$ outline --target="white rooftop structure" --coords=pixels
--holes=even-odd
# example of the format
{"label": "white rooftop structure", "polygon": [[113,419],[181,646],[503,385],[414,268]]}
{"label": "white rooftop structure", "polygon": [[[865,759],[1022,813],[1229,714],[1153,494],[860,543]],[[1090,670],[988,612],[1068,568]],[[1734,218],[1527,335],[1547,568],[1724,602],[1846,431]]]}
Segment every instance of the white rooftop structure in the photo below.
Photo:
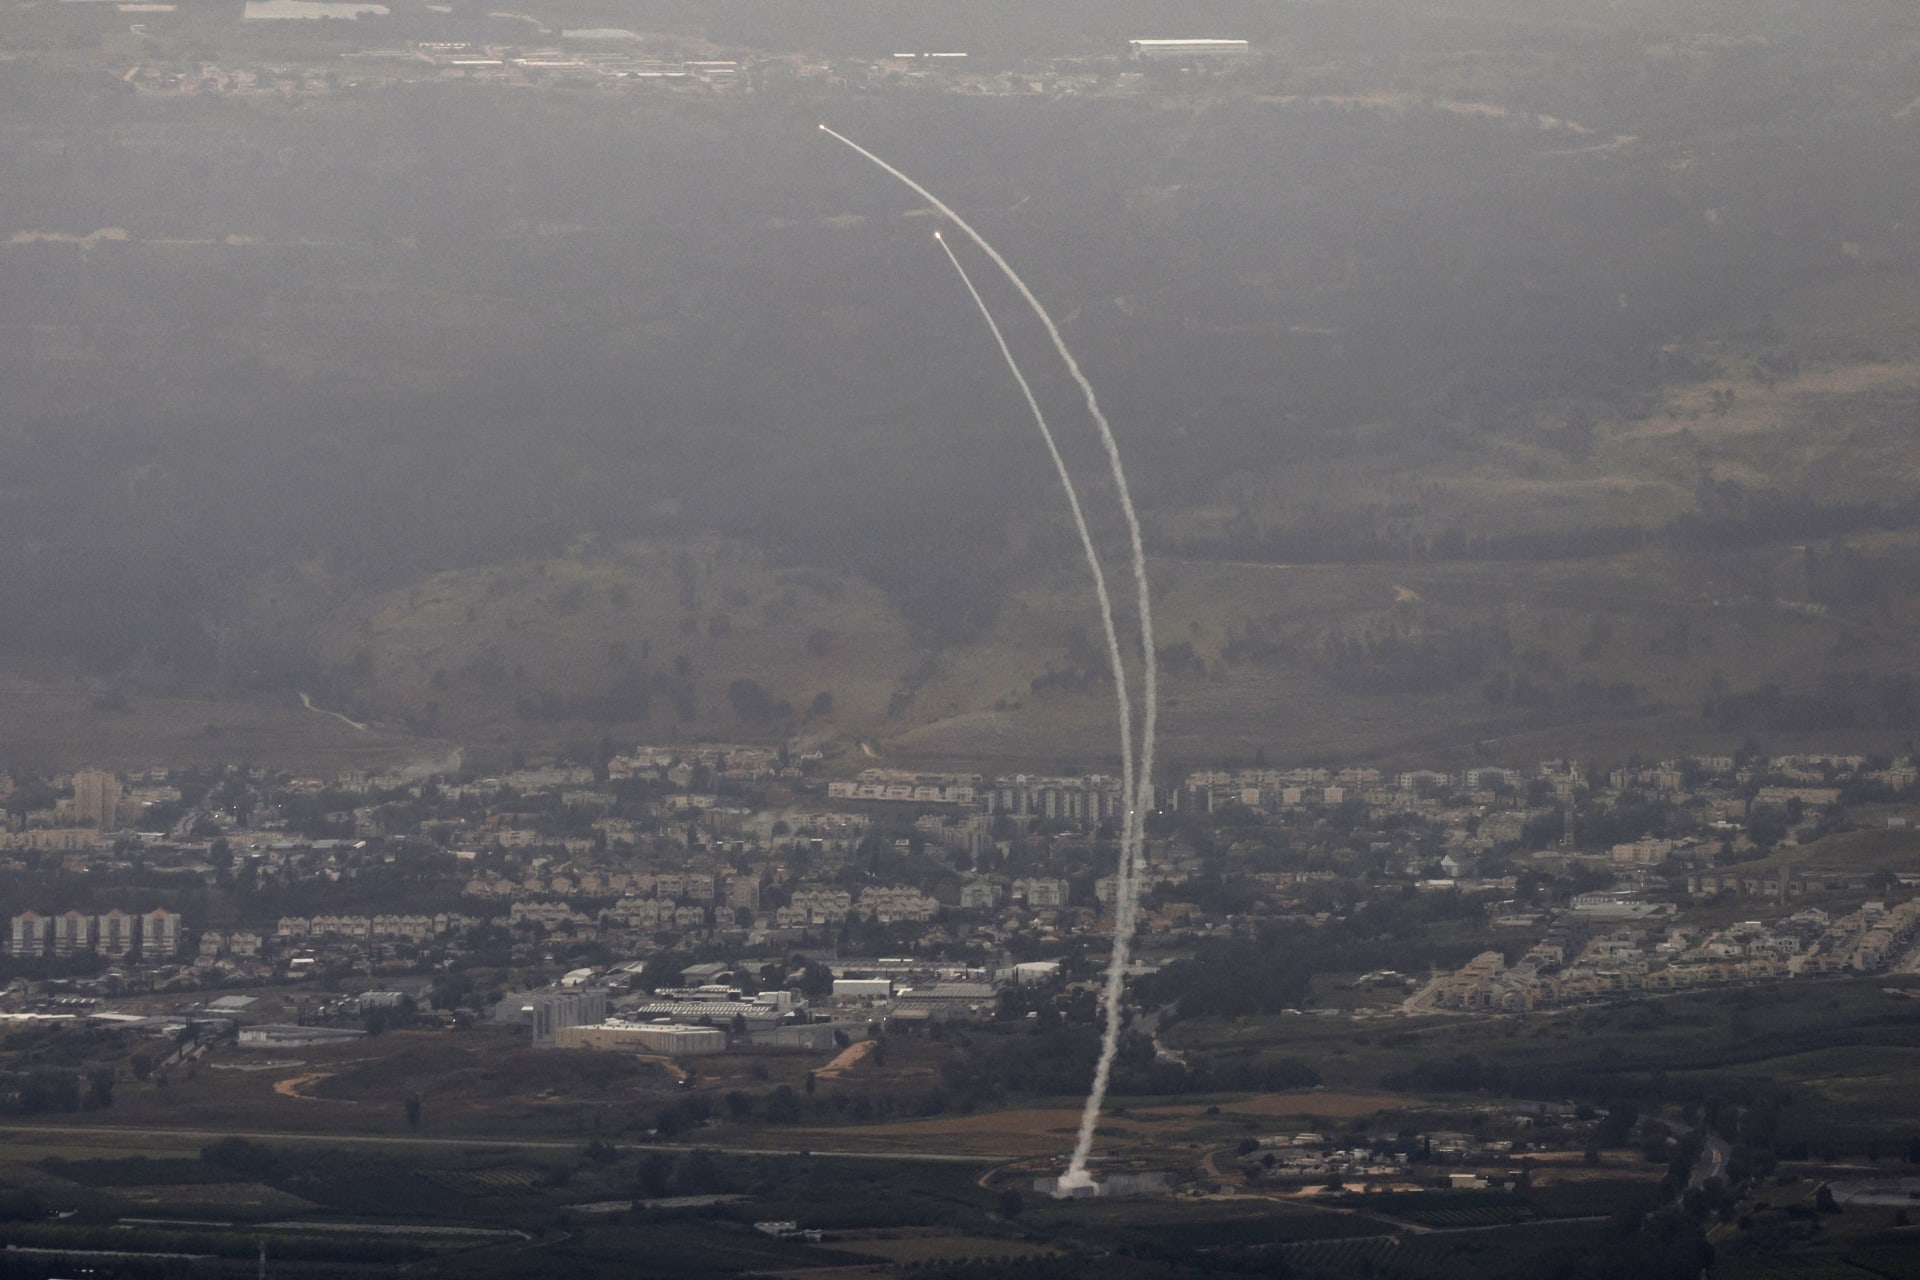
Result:
{"label": "white rooftop structure", "polygon": [[1190,57],[1239,56],[1251,52],[1249,41],[1242,39],[1205,38],[1148,38],[1128,40],[1129,52],[1138,57]]}

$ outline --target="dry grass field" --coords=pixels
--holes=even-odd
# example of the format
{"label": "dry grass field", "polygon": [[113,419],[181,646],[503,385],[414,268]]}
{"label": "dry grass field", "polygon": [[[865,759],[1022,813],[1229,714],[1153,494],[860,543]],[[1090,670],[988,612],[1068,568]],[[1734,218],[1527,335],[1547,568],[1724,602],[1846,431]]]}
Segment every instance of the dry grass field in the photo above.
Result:
{"label": "dry grass field", "polygon": [[446,755],[448,746],[378,721],[361,732],[330,716],[305,709],[295,694],[254,699],[130,696],[108,699],[100,691],[66,682],[39,683],[15,677],[0,686],[0,741],[6,744],[8,761],[16,766],[60,771],[90,765],[122,769],[249,761],[324,774],[394,765]]}
{"label": "dry grass field", "polygon": [[[1239,1138],[1250,1121],[1265,1126],[1285,1119],[1306,1127],[1417,1105],[1420,1100],[1401,1095],[1316,1091],[1297,1093],[1237,1095],[1208,1102],[1124,1107],[1122,1114],[1110,1107],[1097,1124],[1096,1151],[1157,1149],[1190,1153],[1194,1146]],[[959,1116],[950,1115],[888,1123],[787,1131],[802,1145],[877,1152],[945,1151],[1008,1159],[1053,1156],[1070,1150],[1080,1122],[1079,1107],[1017,1108]]]}
{"label": "dry grass field", "polygon": [[[1723,353],[1720,376],[1674,386],[1646,419],[1604,425],[1586,457],[1499,439],[1469,456],[1308,460],[1239,481],[1248,510],[1296,520],[1366,498],[1411,530],[1405,560],[1362,563],[1253,563],[1156,556],[1151,565],[1158,643],[1193,657],[1162,663],[1161,759],[1177,765],[1240,757],[1527,761],[1545,753],[1726,748],[1744,736],[1703,723],[1699,708],[1712,687],[1808,689],[1834,670],[1904,671],[1919,613],[1920,533],[1870,528],[1818,546],[1756,546],[1718,556],[1663,542],[1657,532],[1695,507],[1701,476],[1833,502],[1904,502],[1918,477],[1904,425],[1920,388],[1920,366],[1893,340],[1877,358],[1810,362],[1794,376],[1768,385]],[[965,643],[929,646],[875,587],[844,574],[786,567],[741,542],[584,543],[554,558],[447,571],[379,595],[341,600],[310,619],[315,649],[346,693],[333,695],[365,731],[279,695],[248,700],[119,695],[89,684],[17,677],[0,690],[0,734],[16,763],[45,767],[247,760],[322,771],[448,759],[455,747],[699,736],[870,745],[847,759],[913,767],[1105,769],[1115,764],[1111,691],[1097,677],[1077,691],[1036,691],[1034,681],[1083,663],[1099,623],[1077,559],[1064,544],[1056,569],[1012,588],[988,627]],[[1392,636],[1421,641],[1497,633],[1504,648],[1471,672],[1437,684],[1378,689],[1340,678],[1337,646]],[[1487,558],[1484,540],[1571,528],[1644,528],[1642,546],[1574,559]],[[1876,567],[1885,589],[1858,604],[1827,605],[1809,556],[1842,544]],[[1489,697],[1488,681],[1524,677],[1554,696],[1524,705]],[[1631,703],[1583,704],[1566,691],[1631,686]],[[755,714],[733,696],[745,680],[766,691],[774,714]],[[1466,529],[1477,545],[1423,542],[1420,530]],[[1871,727],[1848,731],[1852,749],[1884,749]],[[289,615],[297,602],[260,600],[264,616]]]}

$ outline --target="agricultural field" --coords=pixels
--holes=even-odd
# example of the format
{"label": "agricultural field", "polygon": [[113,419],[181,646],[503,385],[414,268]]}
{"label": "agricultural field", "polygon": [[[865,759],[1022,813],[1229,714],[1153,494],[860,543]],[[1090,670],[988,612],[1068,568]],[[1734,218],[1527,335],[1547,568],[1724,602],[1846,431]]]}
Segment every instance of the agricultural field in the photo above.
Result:
{"label": "agricultural field", "polygon": [[[68,1155],[30,1158],[31,1149],[9,1143],[0,1164],[0,1239],[11,1245],[50,1249],[87,1247],[106,1228],[131,1251],[188,1251],[209,1260],[251,1258],[257,1239],[266,1237],[279,1274],[331,1274],[338,1265],[407,1263],[429,1275],[545,1274],[540,1258],[573,1259],[586,1268],[640,1266],[608,1274],[703,1275],[802,1261],[808,1266],[869,1261],[890,1251],[884,1242],[856,1253],[776,1241],[751,1230],[753,1221],[797,1216],[839,1231],[897,1233],[896,1250],[913,1256],[912,1237],[936,1237],[947,1243],[919,1248],[929,1258],[959,1247],[959,1228],[985,1226],[992,1201],[965,1166],[932,1169],[870,1161],[848,1164],[797,1158],[732,1158],[705,1151],[667,1152],[558,1145],[534,1155],[522,1148],[450,1144],[393,1150],[350,1140],[281,1144],[230,1138],[212,1141],[194,1153],[162,1158],[97,1156],[71,1146]],[[1034,1241],[1011,1243],[980,1237],[967,1255],[1041,1253]],[[640,1206],[647,1192],[680,1192],[659,1210]]]}
{"label": "agricultural field", "polygon": [[[1189,1051],[1269,1056],[1306,1063],[1327,1078],[1430,1090],[1463,1080],[1462,1070],[1519,1087],[1521,1096],[1560,1097],[1571,1091],[1636,1091],[1654,1076],[1689,1080],[1696,1086],[1727,1080],[1799,1082],[1807,1097],[1851,1107],[1862,1121],[1920,1133],[1920,1109],[1895,1083],[1912,1054],[1920,1053],[1920,1005],[1890,981],[1841,979],[1684,994],[1502,1019],[1435,1017],[1374,1026],[1337,1019],[1290,1016],[1181,1022],[1169,1034],[1170,1043]],[[1802,1054],[1812,1054],[1823,1068],[1807,1079]]]}

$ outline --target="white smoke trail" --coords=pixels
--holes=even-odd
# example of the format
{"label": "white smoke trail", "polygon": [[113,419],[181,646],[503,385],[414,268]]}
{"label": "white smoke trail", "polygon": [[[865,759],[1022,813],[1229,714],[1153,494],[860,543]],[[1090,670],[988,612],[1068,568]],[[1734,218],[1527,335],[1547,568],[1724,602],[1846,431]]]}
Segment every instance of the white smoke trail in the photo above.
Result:
{"label": "white smoke trail", "polygon": [[1107,978],[1102,1046],[1069,1167],[1058,1185],[1062,1192],[1091,1184],[1085,1168],[1118,1046],[1121,996],[1132,931],[1137,922],[1135,879],[1142,835],[1143,812],[1151,798],[1153,750],[1157,718],[1156,659],[1145,557],[1140,527],[1115,439],[1093,389],[1042,304],[996,249],[946,204],[888,162],[822,123],[819,128],[913,190],[969,236],[1008,278],[1042,324],[1068,372],[1079,387],[1107,455],[1129,536],[1141,635],[1143,674],[1143,725],[1135,790],[1125,795],[1126,810],[1116,879],[1115,934]]}
{"label": "white smoke trail", "polygon": [[1028,406],[1062,485],[1093,581],[1115,687],[1122,761],[1122,795],[1130,798],[1134,787],[1134,763],[1131,706],[1127,677],[1104,572],[1070,472],[1029,383],[1014,356],[1001,329],[968,273],[942,234],[936,230],[935,237],[967,289]]}

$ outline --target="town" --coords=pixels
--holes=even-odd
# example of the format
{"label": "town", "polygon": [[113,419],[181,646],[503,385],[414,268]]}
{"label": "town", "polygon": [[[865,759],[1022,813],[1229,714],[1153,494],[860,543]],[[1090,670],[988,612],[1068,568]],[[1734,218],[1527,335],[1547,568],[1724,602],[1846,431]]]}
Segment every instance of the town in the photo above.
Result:
{"label": "town", "polygon": [[[199,1183],[246,1185],[245,1223],[317,1197],[349,1218],[280,1222],[277,1246],[320,1275],[345,1231],[358,1257],[471,1264],[557,1220],[613,1232],[626,1214],[703,1260],[720,1247],[795,1266],[893,1245],[914,1193],[863,1194],[847,1179],[878,1160],[908,1187],[946,1162],[980,1202],[953,1248],[1030,1250],[1073,1224],[1048,1210],[1097,1045],[1126,799],[1118,778],[1073,769],[981,774],[885,768],[857,744],[602,743],[547,759],[490,748],[406,768],[319,775],[237,766],[12,775],[0,789],[7,943],[0,958],[0,1104],[23,1140],[70,1132],[83,1162],[20,1165],[48,1214],[81,1212],[80,1226],[11,1228],[11,1244],[91,1247],[93,1229],[189,1231],[209,1251],[252,1247],[236,1226],[192,1223]],[[1705,1231],[1757,1257],[1768,1241],[1818,1242],[1821,1213],[1847,1212],[1876,1241],[1909,1183],[1880,1170],[1907,1139],[1872,1055],[1830,1045],[1903,1034],[1920,955],[1911,759],[1764,752],[1595,765],[1569,759],[1461,771],[1251,762],[1173,773],[1153,790],[1138,874],[1143,899],[1115,1073],[1087,1194],[1168,1228],[1227,1212],[1272,1232],[1290,1265],[1321,1275],[1394,1258],[1439,1266],[1472,1241],[1538,1251],[1548,1224],[1604,1250],[1649,1237],[1579,1234],[1616,1213],[1665,1207],[1662,1250],[1696,1268]],[[1800,1100],[1768,1079],[1706,1074],[1722,1047],[1833,1063],[1834,1084]],[[514,1231],[474,1226],[472,1198],[429,1211],[417,1188],[376,1204],[353,1188],[369,1168],[508,1200]],[[354,1151],[350,1180],[335,1156],[258,1142],[315,1130]],[[114,1145],[99,1192],[73,1182],[98,1141]],[[379,1154],[397,1136],[459,1147]],[[754,1174],[781,1149],[808,1171]],[[114,1236],[148,1250],[172,1248],[177,1236]],[[154,1145],[164,1160],[125,1159],[127,1141]],[[149,1187],[164,1163],[186,1186]]]}
{"label": "town", "polygon": [[[450,773],[304,777],[239,767],[12,778],[3,785],[7,984],[0,1011],[17,1016],[131,995],[323,980],[454,1014],[469,968],[542,975],[568,998],[535,1043],[611,1043],[556,1034],[613,1015],[616,1021],[710,1026],[744,1037],[830,1043],[799,1029],[815,1023],[924,1022],[992,1016],[1000,988],[1069,971],[1110,936],[1122,787],[1114,777],[916,773],[874,768],[835,778],[821,753],[727,744],[611,748],[600,757]],[[1524,769],[1231,768],[1196,771],[1158,790],[1140,867],[1143,964],[1164,967],[1204,939],[1247,936],[1275,922],[1309,937],[1378,897],[1408,894],[1465,905],[1484,942],[1458,963],[1367,982],[1363,1001],[1323,992],[1316,1011],[1372,1019],[1435,1012],[1506,1014],[1711,986],[1912,970],[1920,960],[1920,874],[1873,842],[1899,839],[1919,808],[1913,762],[1837,755],[1764,757],[1745,753],[1598,769],[1563,759]],[[541,1002],[506,992],[478,1015],[531,1018]],[[685,974],[635,992],[669,957]]]}

